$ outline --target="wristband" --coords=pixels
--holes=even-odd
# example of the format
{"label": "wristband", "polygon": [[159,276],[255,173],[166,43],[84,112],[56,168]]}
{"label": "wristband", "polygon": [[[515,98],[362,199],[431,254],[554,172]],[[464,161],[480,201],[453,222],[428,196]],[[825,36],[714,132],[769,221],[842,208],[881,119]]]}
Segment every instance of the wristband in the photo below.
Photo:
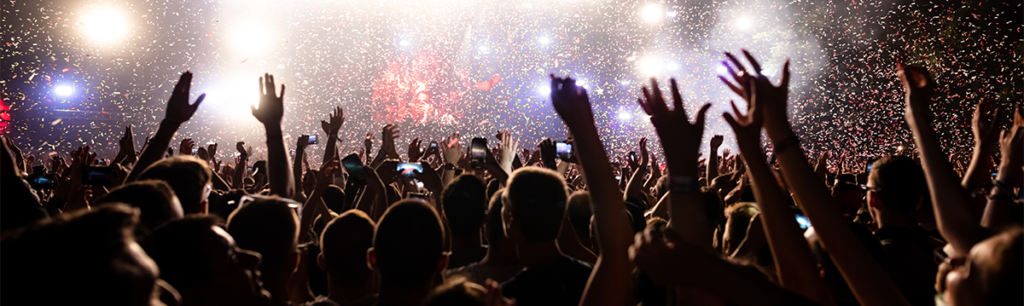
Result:
{"label": "wristband", "polygon": [[456,169],[456,165],[451,163],[446,163],[443,165],[443,169],[446,170],[454,170]]}
{"label": "wristband", "polygon": [[697,178],[691,176],[679,175],[670,175],[670,190],[674,193],[680,193],[684,194],[698,192],[700,191],[700,186]]}
{"label": "wristband", "polygon": [[778,143],[773,143],[774,148],[774,152],[776,155],[783,152],[790,147],[799,146],[799,141],[798,137],[794,134],[789,134],[791,135]]}

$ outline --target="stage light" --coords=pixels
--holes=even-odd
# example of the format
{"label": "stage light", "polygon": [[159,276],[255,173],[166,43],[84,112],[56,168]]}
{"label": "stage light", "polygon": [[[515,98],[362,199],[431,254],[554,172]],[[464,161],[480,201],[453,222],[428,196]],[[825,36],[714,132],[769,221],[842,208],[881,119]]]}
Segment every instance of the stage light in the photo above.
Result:
{"label": "stage light", "polygon": [[663,71],[663,62],[660,58],[653,56],[649,56],[639,60],[637,63],[639,70],[643,76],[655,76],[660,75]]}
{"label": "stage light", "polygon": [[81,30],[95,42],[104,43],[110,43],[119,41],[124,38],[128,28],[128,25],[123,13],[113,8],[96,8],[83,13],[80,20]]}
{"label": "stage light", "polygon": [[74,91],[74,87],[65,85],[59,85],[54,88],[54,93],[59,96],[67,96],[71,95]]}
{"label": "stage light", "polygon": [[584,87],[587,85],[588,81],[585,79],[580,78],[582,79],[576,79],[576,85],[580,87]]}
{"label": "stage light", "polygon": [[719,75],[725,75],[728,71],[727,67],[726,67],[723,65],[718,65],[716,68],[716,73]]}
{"label": "stage light", "polygon": [[617,115],[618,119],[623,120],[628,120],[632,118],[633,117],[630,113],[626,111],[620,110]]}
{"label": "stage light", "polygon": [[733,26],[738,30],[745,31],[751,29],[753,26],[753,22],[749,17],[745,16],[740,16],[735,19]]}
{"label": "stage light", "polygon": [[539,44],[544,45],[548,45],[551,41],[551,39],[549,37],[545,36],[540,36],[537,41]]}
{"label": "stage light", "polygon": [[410,42],[406,40],[401,40],[399,43],[400,46],[405,47],[409,46],[410,44]]}
{"label": "stage light", "polygon": [[677,63],[671,63],[667,65],[668,70],[671,71],[677,71],[682,67]]}
{"label": "stage light", "polygon": [[230,35],[233,46],[237,50],[249,54],[255,52],[259,52],[269,47],[269,43],[273,40],[271,32],[266,29],[268,28],[256,23],[250,23],[246,24],[242,24],[234,28]]}
{"label": "stage light", "polygon": [[478,47],[479,52],[484,53],[489,53],[489,49],[486,45],[482,45]]}
{"label": "stage light", "polygon": [[538,86],[537,90],[539,94],[547,96],[548,95],[550,95],[551,91],[551,90],[550,86],[546,85],[543,85],[539,87]]}
{"label": "stage light", "polygon": [[620,83],[620,85],[627,86],[631,84],[631,81],[629,80],[622,80],[618,83]]}
{"label": "stage light", "polygon": [[642,20],[646,23],[652,24],[657,23],[661,21],[665,15],[660,5],[656,4],[648,4],[642,8],[640,13]]}

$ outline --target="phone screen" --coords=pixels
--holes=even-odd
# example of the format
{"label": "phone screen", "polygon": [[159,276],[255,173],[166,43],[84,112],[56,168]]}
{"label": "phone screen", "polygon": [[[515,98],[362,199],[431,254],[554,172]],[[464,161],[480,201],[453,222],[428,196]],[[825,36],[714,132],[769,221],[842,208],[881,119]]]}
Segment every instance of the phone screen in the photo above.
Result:
{"label": "phone screen", "polygon": [[46,174],[39,174],[42,172],[36,172],[29,178],[30,185],[34,188],[53,188],[55,185],[55,179],[52,175]]}
{"label": "phone screen", "polygon": [[630,161],[636,161],[636,152],[631,151],[631,152],[628,153]]}
{"label": "phone screen", "polygon": [[110,167],[101,167],[87,166],[83,168],[82,175],[82,183],[86,185],[92,185],[111,186],[110,175],[114,174]]}
{"label": "phone screen", "polygon": [[421,164],[409,163],[399,163],[396,170],[402,175],[408,177],[415,177],[416,173],[423,173],[423,168]]}
{"label": "phone screen", "polygon": [[487,139],[483,138],[473,138],[471,145],[471,163],[475,167],[480,167],[484,162],[486,154],[487,146]]}
{"label": "phone screen", "polygon": [[431,142],[429,146],[429,148],[434,149],[436,149],[438,144],[436,143],[438,142]]}
{"label": "phone screen", "polygon": [[317,139],[317,135],[308,135],[308,144],[316,144],[318,143]]}
{"label": "phone screen", "polygon": [[806,229],[810,227],[811,227],[811,225],[810,220],[806,217],[802,215],[798,214],[796,214],[796,219],[801,229]]}
{"label": "phone screen", "polygon": [[364,166],[361,161],[357,154],[351,154],[342,159],[342,164],[346,171],[352,177],[361,180],[364,174]]}
{"label": "phone screen", "polygon": [[572,155],[572,144],[565,142],[556,142],[556,155],[557,155],[561,158],[567,158]]}

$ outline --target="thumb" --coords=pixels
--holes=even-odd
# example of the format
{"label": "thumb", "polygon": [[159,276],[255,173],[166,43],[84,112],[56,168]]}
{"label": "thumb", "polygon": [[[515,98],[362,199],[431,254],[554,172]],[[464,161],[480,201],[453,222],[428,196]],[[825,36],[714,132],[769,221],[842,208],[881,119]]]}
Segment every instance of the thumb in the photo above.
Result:
{"label": "thumb", "polygon": [[731,128],[735,131],[741,128],[741,127],[731,114],[727,112],[723,112],[722,116],[725,121],[729,124]]}

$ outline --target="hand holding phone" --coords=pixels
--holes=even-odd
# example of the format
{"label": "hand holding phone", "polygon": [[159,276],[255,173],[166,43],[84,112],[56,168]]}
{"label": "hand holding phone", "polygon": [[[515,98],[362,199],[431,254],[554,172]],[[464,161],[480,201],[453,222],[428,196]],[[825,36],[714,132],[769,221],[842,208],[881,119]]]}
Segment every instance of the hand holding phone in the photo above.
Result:
{"label": "hand holding phone", "polygon": [[106,167],[84,166],[81,173],[82,177],[82,184],[87,185],[112,186],[111,178],[114,172],[112,167]]}
{"label": "hand holding phone", "polygon": [[573,153],[572,144],[564,141],[556,142],[556,155],[559,159],[566,160],[570,159]]}
{"label": "hand holding phone", "polygon": [[307,143],[311,145],[313,144],[317,144],[318,143],[317,139],[317,135],[301,135],[301,137],[308,137],[308,141]]}
{"label": "hand holding phone", "polygon": [[471,143],[470,157],[471,167],[476,168],[481,168],[485,163],[486,156],[487,150],[487,139],[483,138],[474,138]]}
{"label": "hand holding phone", "polygon": [[342,164],[346,171],[349,175],[349,179],[354,181],[361,182],[365,180],[365,168],[362,162],[357,154],[351,154],[342,159]]}
{"label": "hand holding phone", "polygon": [[399,163],[397,166],[396,171],[402,175],[409,178],[415,178],[417,173],[422,173],[423,169],[422,165],[417,163]]}

